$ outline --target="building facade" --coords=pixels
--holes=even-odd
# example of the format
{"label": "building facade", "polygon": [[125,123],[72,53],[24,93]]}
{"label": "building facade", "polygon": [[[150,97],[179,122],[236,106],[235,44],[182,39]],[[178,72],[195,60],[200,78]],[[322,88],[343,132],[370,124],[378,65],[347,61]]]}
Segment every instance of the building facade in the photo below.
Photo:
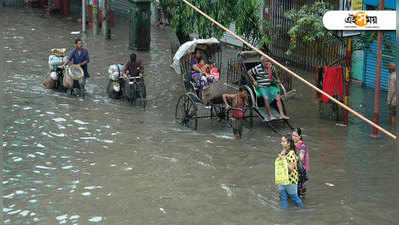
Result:
{"label": "building facade", "polygon": [[[376,74],[377,66],[376,68],[377,54],[377,41],[374,41],[371,45],[369,49],[365,49],[361,51],[354,52],[352,59],[352,77],[357,80],[361,81],[365,87],[375,88]],[[382,58],[381,79],[380,86],[381,90],[387,91],[388,87],[389,72],[388,69],[389,63],[395,62],[395,50],[386,49],[383,44],[382,53]],[[363,0],[363,10],[374,10],[379,4],[379,0]],[[390,41],[394,48],[396,41],[396,35],[395,31],[384,31],[384,37],[385,41]],[[385,10],[396,10],[396,4],[395,0],[385,0]]]}

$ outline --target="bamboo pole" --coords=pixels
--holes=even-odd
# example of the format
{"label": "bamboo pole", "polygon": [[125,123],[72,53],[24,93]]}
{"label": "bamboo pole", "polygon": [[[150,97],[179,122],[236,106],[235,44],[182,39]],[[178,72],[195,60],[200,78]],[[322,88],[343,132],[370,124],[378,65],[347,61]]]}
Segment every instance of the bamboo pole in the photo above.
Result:
{"label": "bamboo pole", "polygon": [[396,140],[397,137],[393,134],[384,129],[380,126],[374,123],[357,112],[344,104],[335,99],[309,82],[304,79],[278,62],[244,40],[233,32],[228,29],[219,23],[196,7],[186,0],[180,0],[192,8],[206,18],[217,25],[218,26],[245,44],[250,48],[257,52],[261,55],[265,57],[273,63],[288,73],[316,91],[326,96],[332,101],[364,121],[373,127],[379,130],[384,133],[388,136],[395,140]]}

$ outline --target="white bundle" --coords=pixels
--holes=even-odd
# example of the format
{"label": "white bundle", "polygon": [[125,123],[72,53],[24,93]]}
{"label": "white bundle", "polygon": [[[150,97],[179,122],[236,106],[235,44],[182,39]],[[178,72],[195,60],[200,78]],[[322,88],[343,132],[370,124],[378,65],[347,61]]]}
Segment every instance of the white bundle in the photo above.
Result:
{"label": "white bundle", "polygon": [[124,66],[123,64],[113,64],[115,65],[110,65],[108,71],[109,74],[111,74],[115,72],[118,72],[122,71],[122,70]]}
{"label": "white bundle", "polygon": [[57,67],[58,66],[64,65],[62,64],[66,61],[67,61],[68,58],[65,56],[66,57],[61,57],[54,55],[50,55],[49,58],[48,63],[50,67],[50,69],[53,69]]}
{"label": "white bundle", "polygon": [[111,80],[117,80],[121,74],[123,72],[121,72],[124,66],[123,64],[113,64],[115,65],[110,65],[108,71],[109,75]]}

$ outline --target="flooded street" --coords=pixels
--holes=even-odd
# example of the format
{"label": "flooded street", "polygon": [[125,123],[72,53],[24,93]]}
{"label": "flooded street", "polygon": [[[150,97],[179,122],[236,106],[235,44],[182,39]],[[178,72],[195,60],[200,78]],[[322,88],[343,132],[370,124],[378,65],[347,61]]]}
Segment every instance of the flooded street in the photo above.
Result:
{"label": "flooded street", "polygon": [[[268,224],[303,224],[316,225],[339,224],[385,225],[398,223],[397,156],[393,141],[382,134],[380,139],[370,139],[371,128],[354,117],[350,118],[350,127],[337,126],[335,122],[321,118],[313,101],[315,93],[296,81],[297,96],[289,99],[287,109],[293,125],[302,128],[310,150],[310,179],[306,186],[308,190],[303,209],[295,209],[291,201],[289,210],[280,210],[278,189],[274,183],[274,161],[281,149],[279,136],[256,120],[252,129],[245,128],[242,141],[234,141],[231,129],[222,123],[208,119],[199,120],[198,131],[184,130],[174,123],[175,104],[183,92],[181,77],[170,68],[170,31],[152,27],[151,51],[138,53],[144,62],[148,100],[146,111],[122,101],[109,99],[104,90],[108,81],[107,69],[110,64],[126,62],[129,54],[127,25],[117,23],[112,41],[104,41],[102,35],[84,37],[84,45],[90,53],[88,92],[86,100],[45,89],[42,84],[48,69],[48,49],[53,48],[72,48],[76,36],[69,33],[81,29],[75,21],[62,18],[44,16],[40,10],[0,8],[1,61],[0,77],[2,96],[1,115],[4,127],[3,134],[2,190],[3,200],[3,222],[10,225],[25,224],[100,224],[119,225],[142,224],[199,224],[203,225]],[[356,87],[352,92],[354,108],[372,118],[372,91]],[[381,112],[381,122],[387,129],[388,112]]]}

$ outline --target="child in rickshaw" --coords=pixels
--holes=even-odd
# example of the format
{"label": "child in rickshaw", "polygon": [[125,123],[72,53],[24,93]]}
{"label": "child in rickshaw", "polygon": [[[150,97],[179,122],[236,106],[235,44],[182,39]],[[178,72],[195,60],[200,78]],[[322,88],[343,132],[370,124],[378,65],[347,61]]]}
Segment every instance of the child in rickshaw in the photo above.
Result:
{"label": "child in rickshaw", "polygon": [[201,77],[201,79],[202,79],[206,82],[205,85],[208,83],[212,83],[214,81],[214,77],[210,75],[210,69],[211,65],[206,63],[206,62],[205,58],[201,58],[199,63],[199,67],[201,71],[204,76]]}
{"label": "child in rickshaw", "polygon": [[207,83],[212,83],[219,80],[219,72],[217,68],[212,64],[207,64],[205,58],[201,58],[199,63],[199,67],[203,74],[205,75]]}
{"label": "child in rickshaw", "polygon": [[[274,66],[268,61],[268,59],[262,56],[261,59],[262,63],[254,67],[247,72],[253,83],[255,87],[255,91],[264,99],[266,109],[269,114],[271,120],[277,119],[273,116],[269,102],[270,104],[275,99],[277,103],[277,107],[280,115],[280,119],[289,119],[289,117],[284,114],[281,98],[278,88],[272,84],[274,80],[273,73],[276,73]],[[277,83],[280,83],[280,80],[278,78]]]}
{"label": "child in rickshaw", "polygon": [[[233,134],[234,134],[236,140],[240,139],[242,135],[243,120],[244,114],[244,108],[247,104],[247,92],[245,88],[240,86],[238,94],[224,94],[222,95],[225,106],[227,111],[231,109]],[[232,107],[228,104],[227,99],[231,99],[232,103]]]}

